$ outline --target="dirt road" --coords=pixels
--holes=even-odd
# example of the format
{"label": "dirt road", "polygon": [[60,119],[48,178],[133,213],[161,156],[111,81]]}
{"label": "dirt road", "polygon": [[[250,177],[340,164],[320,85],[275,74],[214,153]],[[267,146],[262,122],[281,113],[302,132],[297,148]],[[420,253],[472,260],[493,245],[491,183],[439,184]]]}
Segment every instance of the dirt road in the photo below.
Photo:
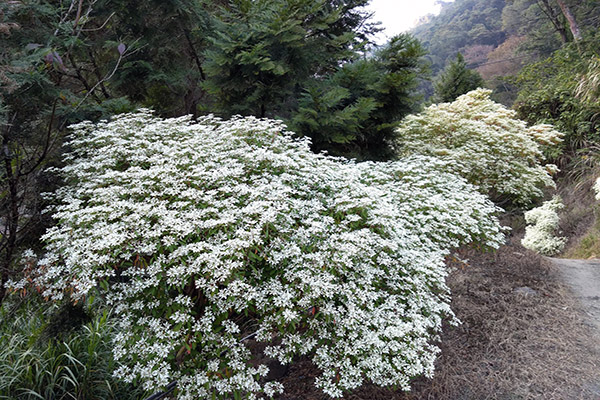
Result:
{"label": "dirt road", "polygon": [[582,260],[568,259],[550,258],[549,260],[557,266],[565,280],[571,287],[575,296],[579,299],[588,317],[588,322],[593,326],[600,330],[600,260],[596,259],[592,260]]}

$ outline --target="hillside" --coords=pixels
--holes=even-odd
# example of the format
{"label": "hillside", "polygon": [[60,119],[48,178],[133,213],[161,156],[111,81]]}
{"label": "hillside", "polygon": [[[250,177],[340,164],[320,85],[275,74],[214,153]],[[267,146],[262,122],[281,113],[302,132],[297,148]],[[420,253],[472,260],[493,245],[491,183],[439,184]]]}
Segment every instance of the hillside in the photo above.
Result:
{"label": "hillside", "polygon": [[485,62],[488,53],[500,45],[506,40],[507,34],[502,27],[502,11],[505,5],[505,0],[457,0],[453,2],[442,2],[443,6],[439,15],[430,17],[428,21],[414,28],[412,32],[423,44],[428,51],[428,58],[431,62],[433,74],[436,75],[459,52],[463,53],[468,62],[473,63]]}
{"label": "hillside", "polygon": [[[433,75],[437,76],[458,52],[462,53],[469,67],[477,71],[487,81],[487,86],[496,90],[496,98],[509,105],[515,100],[518,90],[507,77],[516,76],[524,65],[546,57],[566,43],[572,42],[574,38],[570,25],[558,2],[552,1],[515,0],[511,1],[458,0],[448,3],[444,3],[440,15],[430,17],[411,32],[423,43],[428,52],[428,58],[431,62]],[[594,32],[600,17],[600,11],[594,1],[564,1],[584,38]],[[431,93],[431,87],[427,86],[426,90]]]}

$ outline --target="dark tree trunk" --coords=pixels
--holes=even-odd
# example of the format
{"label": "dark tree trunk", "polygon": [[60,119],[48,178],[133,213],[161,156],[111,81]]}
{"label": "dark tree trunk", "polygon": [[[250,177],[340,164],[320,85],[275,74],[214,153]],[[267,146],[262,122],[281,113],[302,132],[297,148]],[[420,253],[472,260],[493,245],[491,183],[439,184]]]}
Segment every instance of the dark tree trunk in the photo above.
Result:
{"label": "dark tree trunk", "polygon": [[561,16],[552,6],[548,0],[537,0],[537,3],[540,8],[548,18],[554,27],[561,37],[562,42],[566,43],[570,41],[566,28],[561,20]]}
{"label": "dark tree trunk", "polygon": [[0,266],[0,305],[6,294],[5,284],[11,276],[11,266],[17,243],[17,236],[19,217],[19,206],[18,185],[19,177],[18,166],[14,164],[10,147],[10,138],[12,123],[6,125],[7,126],[2,139],[2,153],[4,171],[5,177],[3,186],[7,186],[8,192],[5,200],[6,204],[4,208],[6,213],[2,235],[1,248],[2,248]]}

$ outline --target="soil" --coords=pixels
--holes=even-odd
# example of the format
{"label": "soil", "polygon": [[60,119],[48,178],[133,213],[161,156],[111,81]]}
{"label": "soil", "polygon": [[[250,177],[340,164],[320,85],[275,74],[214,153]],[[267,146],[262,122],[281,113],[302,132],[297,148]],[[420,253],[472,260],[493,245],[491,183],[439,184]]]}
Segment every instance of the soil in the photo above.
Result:
{"label": "soil", "polygon": [[[587,314],[582,308],[579,300],[600,303],[595,292],[572,292],[566,281],[582,284],[589,289],[597,289],[587,274],[590,270],[576,262],[575,267],[564,259],[557,262],[539,256],[521,247],[519,237],[513,237],[509,243],[496,252],[484,253],[464,248],[459,255],[461,259],[470,258],[468,264],[447,264],[451,272],[448,281],[453,297],[452,308],[462,323],[459,327],[445,326],[439,345],[442,351],[436,363],[436,372],[433,379],[416,379],[411,392],[380,388],[368,384],[344,397],[350,400],[434,400],[508,400],[533,399],[556,400],[600,400],[600,333],[589,319],[590,307]],[[314,378],[320,373],[308,359],[299,359],[292,364],[282,382],[287,390],[278,400],[319,400],[329,398],[314,387]]]}

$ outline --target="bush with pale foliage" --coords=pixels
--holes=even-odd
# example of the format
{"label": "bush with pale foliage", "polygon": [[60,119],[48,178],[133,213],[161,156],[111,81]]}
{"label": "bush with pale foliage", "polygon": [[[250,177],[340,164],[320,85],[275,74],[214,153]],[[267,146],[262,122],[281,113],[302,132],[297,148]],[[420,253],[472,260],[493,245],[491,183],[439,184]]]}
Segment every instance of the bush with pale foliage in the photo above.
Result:
{"label": "bush with pale foliage", "polygon": [[565,237],[557,237],[556,233],[559,227],[559,217],[557,212],[564,208],[564,204],[559,196],[554,196],[552,200],[544,202],[541,206],[525,212],[525,220],[527,224],[525,235],[521,242],[524,247],[546,256],[552,256],[562,251],[567,241]]}
{"label": "bush with pale foliage", "polygon": [[593,186],[593,189],[595,193],[595,196],[596,200],[600,200],[600,177],[598,178],[597,178]]}
{"label": "bush with pale foliage", "polygon": [[[265,343],[264,354],[289,364],[295,356],[309,355],[321,372],[315,384],[334,398],[367,382],[409,390],[412,377],[432,374],[438,349],[434,342],[440,331],[443,318],[451,317],[444,259],[453,248],[474,241],[497,248],[503,237],[495,214],[499,209],[462,178],[441,171],[444,162],[419,155],[388,163],[355,163],[311,153],[308,140],[294,140],[280,122],[250,118],[225,121],[205,116],[195,123],[188,118],[159,119],[144,111],[97,124],[83,123],[74,126],[67,166],[60,170],[69,184],[56,192],[53,215],[58,224],[45,234],[48,253],[39,261],[37,273],[29,277],[51,299],[81,300],[97,291],[104,292],[118,315],[120,331],[114,344],[114,357],[121,366],[114,373],[126,381],[140,381],[146,390],[157,390],[178,379],[176,394],[179,399],[254,398],[283,391],[281,383],[264,381],[268,368],[253,341]],[[27,284],[25,280],[10,283],[15,291]],[[259,333],[250,341],[239,340],[255,330]]]}
{"label": "bush with pale foliage", "polygon": [[546,147],[553,146],[560,142],[562,134],[556,131],[549,125],[538,125],[529,127],[522,121],[515,118],[515,112],[506,108],[490,99],[491,90],[478,89],[461,96],[455,102],[432,105],[420,114],[410,116],[404,119],[397,131],[397,140],[395,146],[400,157],[415,154],[432,156],[447,162],[448,171],[462,176],[496,201],[525,205],[542,196],[544,187],[555,187],[552,176],[557,170],[556,165],[544,164],[544,151]]}

